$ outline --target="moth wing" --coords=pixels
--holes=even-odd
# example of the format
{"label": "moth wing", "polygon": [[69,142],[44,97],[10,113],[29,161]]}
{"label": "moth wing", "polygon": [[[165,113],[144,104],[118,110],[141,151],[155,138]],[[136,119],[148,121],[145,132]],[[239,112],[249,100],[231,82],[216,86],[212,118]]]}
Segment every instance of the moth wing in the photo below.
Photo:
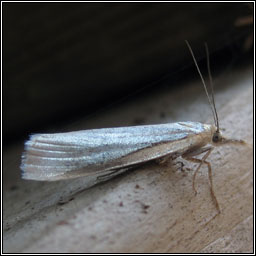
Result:
{"label": "moth wing", "polygon": [[189,136],[199,133],[203,128],[201,123],[187,123],[179,123],[156,125],[96,129],[65,133],[45,134],[40,134],[32,135],[25,145],[25,153],[23,154],[21,167],[22,171],[22,176],[24,179],[45,180],[57,180],[73,178],[90,175],[91,176],[96,176],[116,170],[127,168],[155,159],[167,154],[177,151],[180,146],[177,142],[185,139]]}

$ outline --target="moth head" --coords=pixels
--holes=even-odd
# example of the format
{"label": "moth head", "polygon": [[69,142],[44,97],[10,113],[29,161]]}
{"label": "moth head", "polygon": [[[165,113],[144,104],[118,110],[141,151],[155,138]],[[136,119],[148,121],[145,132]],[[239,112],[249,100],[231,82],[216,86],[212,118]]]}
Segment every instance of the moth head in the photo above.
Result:
{"label": "moth head", "polygon": [[212,135],[212,142],[217,144],[223,142],[223,138],[224,139],[220,131],[218,129],[214,131]]}
{"label": "moth head", "polygon": [[217,129],[213,134],[212,138],[212,142],[217,143],[222,142],[223,138],[219,130]]}
{"label": "moth head", "polygon": [[244,145],[248,146],[248,145],[245,141],[241,140],[226,138],[222,135],[218,128],[213,132],[212,138],[212,142],[216,145],[231,144]]}

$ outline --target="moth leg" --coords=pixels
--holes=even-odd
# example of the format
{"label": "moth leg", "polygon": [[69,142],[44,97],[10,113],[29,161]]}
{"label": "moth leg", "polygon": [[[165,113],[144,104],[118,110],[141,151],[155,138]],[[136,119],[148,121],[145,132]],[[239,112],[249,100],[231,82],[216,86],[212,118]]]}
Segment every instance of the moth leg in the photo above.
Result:
{"label": "moth leg", "polygon": [[181,161],[177,161],[176,163],[175,161],[175,165],[179,164],[180,166],[178,168],[180,171],[185,172],[184,166],[186,165]]}
{"label": "moth leg", "polygon": [[175,160],[174,165],[179,165],[177,169],[182,172],[184,173],[186,171],[191,171],[191,168],[186,167],[184,163],[181,161],[176,161]]}
{"label": "moth leg", "polygon": [[156,163],[162,165],[179,165],[177,169],[178,169],[183,172],[187,171],[185,170],[190,170],[190,168],[184,167],[186,165],[181,161],[176,161],[176,159],[181,155],[175,154],[171,154],[167,155],[163,157],[156,159],[155,160]]}
{"label": "moth leg", "polygon": [[[210,185],[210,189],[211,195],[216,206],[218,212],[220,213],[220,209],[219,204],[215,195],[213,187],[212,174],[211,164],[207,161],[206,160],[208,156],[209,156],[213,149],[213,147],[204,147],[206,148],[201,148],[196,150],[192,152],[185,153],[182,157],[187,160],[195,163],[199,163],[199,165],[195,171],[193,177],[193,181],[192,183],[193,189],[195,192],[196,195],[197,193],[197,192],[195,188],[195,179],[198,172],[202,165],[202,164],[206,164],[208,168],[208,177]],[[202,159],[199,159],[192,157],[200,154],[206,152]]]}
{"label": "moth leg", "polygon": [[[212,147],[206,147],[204,148],[199,148],[195,149],[192,151],[187,152],[182,155],[182,159],[183,158],[188,161],[195,163],[199,163],[199,165],[195,171],[193,177],[193,189],[196,195],[197,193],[197,192],[195,188],[195,179],[198,172],[202,165],[213,149]],[[204,153],[205,151],[206,153],[202,159],[199,159],[192,157]]]}

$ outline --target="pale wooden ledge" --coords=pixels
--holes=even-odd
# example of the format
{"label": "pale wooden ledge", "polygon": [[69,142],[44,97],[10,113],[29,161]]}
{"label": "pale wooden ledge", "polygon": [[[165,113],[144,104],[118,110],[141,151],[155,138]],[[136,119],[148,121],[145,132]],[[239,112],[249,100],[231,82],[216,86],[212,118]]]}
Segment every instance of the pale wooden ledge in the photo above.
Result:
{"label": "pale wooden ledge", "polygon": [[[65,252],[70,253],[142,253],[154,253],[158,252],[181,253],[205,252],[212,253],[246,253],[253,252],[253,147],[229,146],[216,148],[209,158],[213,169],[213,179],[216,193],[221,209],[221,214],[217,215],[209,191],[206,169],[202,169],[197,178],[198,195],[194,196],[191,183],[192,173],[183,174],[173,168],[150,164],[101,184],[91,187],[76,195],[71,192],[82,187],[89,187],[94,181],[85,183],[84,179],[53,183],[44,183],[20,180],[19,173],[20,158],[23,147],[23,142],[4,152],[4,231],[3,246],[4,252],[41,253]],[[153,123],[183,121],[212,121],[202,88],[199,80],[176,91],[159,91],[142,100],[127,104],[121,108],[107,112],[75,127],[75,129],[131,125],[133,120],[139,120],[143,117],[146,123]],[[253,145],[253,83],[251,70],[234,72],[216,80],[216,100],[221,124],[228,136],[243,139]],[[69,202],[59,203],[60,197]]]}

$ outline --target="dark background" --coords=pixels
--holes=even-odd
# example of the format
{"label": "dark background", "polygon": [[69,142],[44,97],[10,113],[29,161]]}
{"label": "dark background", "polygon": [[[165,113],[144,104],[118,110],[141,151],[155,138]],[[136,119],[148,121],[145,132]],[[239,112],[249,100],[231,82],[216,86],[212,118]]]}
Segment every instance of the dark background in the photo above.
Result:
{"label": "dark background", "polygon": [[249,4],[243,3],[3,3],[3,137],[5,145],[19,138],[25,138],[29,134],[54,126],[71,122],[112,104],[119,107],[117,102],[125,98],[140,97],[150,90],[156,90],[164,84],[172,87],[179,86],[179,80],[188,79],[197,75],[191,56],[183,40],[189,41],[198,59],[204,61],[201,67],[205,67],[205,59],[204,42],[208,43],[211,55],[211,59],[214,63],[214,72],[222,72],[227,68],[238,68],[242,65],[251,64],[253,55],[249,37],[252,32],[253,24],[238,26],[237,21],[241,18],[253,15],[253,9]]}

